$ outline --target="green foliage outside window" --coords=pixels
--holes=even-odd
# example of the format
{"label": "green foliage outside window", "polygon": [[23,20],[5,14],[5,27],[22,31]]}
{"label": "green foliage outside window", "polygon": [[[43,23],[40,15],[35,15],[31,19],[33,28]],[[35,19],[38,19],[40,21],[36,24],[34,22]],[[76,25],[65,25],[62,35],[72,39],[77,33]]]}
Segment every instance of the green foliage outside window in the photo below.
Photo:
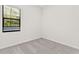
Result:
{"label": "green foliage outside window", "polygon": [[[6,27],[10,26],[8,27],[12,26],[16,26],[14,27],[19,26],[21,26],[19,24],[19,20],[20,14],[19,16],[20,11],[18,9],[9,7],[8,6],[4,6],[4,26],[8,26]],[[8,19],[7,20],[7,18],[8,18]]]}

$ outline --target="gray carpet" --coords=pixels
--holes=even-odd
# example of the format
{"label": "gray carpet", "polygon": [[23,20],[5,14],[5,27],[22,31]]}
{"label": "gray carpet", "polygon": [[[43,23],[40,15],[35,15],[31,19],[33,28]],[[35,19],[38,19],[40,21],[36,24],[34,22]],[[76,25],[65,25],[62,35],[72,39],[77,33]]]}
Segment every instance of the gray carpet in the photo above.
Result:
{"label": "gray carpet", "polygon": [[68,46],[63,45],[59,43],[54,42],[46,39],[41,39],[43,38],[39,39],[28,42],[14,46],[3,49],[0,50],[0,54],[78,54],[79,52],[79,50]]}

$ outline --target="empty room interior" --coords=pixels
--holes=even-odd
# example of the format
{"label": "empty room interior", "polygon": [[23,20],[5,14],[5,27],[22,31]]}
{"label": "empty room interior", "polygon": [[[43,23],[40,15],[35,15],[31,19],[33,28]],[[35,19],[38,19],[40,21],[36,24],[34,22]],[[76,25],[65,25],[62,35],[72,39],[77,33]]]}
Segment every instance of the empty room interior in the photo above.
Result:
{"label": "empty room interior", "polygon": [[0,5],[0,54],[79,54],[79,5]]}

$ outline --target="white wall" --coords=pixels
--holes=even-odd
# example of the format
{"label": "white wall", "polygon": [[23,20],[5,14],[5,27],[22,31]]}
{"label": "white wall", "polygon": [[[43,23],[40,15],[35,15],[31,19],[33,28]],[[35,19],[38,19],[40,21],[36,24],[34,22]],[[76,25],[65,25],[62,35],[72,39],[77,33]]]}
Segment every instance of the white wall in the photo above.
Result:
{"label": "white wall", "polygon": [[42,26],[43,30],[43,34],[44,32],[43,36],[44,38],[54,41],[67,45],[77,48],[79,48],[79,6],[46,6],[48,7],[44,8],[43,15],[43,24],[42,22],[43,28]]}
{"label": "white wall", "polygon": [[40,8],[36,6],[32,6],[26,5],[27,6],[23,5],[15,5],[17,6],[12,6],[15,7],[22,9],[21,10],[22,17],[21,20],[21,31],[19,32],[11,32],[3,33],[2,30],[2,18],[1,20],[2,16],[1,11],[1,5],[0,8],[0,49],[3,48],[17,44],[24,42],[25,42],[39,38],[40,38],[41,33],[40,30],[40,23],[41,13]]}

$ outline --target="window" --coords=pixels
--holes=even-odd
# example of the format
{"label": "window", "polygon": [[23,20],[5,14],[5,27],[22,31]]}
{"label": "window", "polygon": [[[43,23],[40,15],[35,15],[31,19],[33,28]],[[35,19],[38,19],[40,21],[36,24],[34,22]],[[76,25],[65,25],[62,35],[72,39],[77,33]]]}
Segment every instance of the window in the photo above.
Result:
{"label": "window", "polygon": [[21,14],[21,10],[17,8],[14,8],[10,6],[2,6],[2,16],[3,20],[2,18],[3,22],[2,20],[3,25],[2,23],[3,27],[2,29],[3,31],[4,32],[9,32],[16,31],[20,31],[20,24]]}

